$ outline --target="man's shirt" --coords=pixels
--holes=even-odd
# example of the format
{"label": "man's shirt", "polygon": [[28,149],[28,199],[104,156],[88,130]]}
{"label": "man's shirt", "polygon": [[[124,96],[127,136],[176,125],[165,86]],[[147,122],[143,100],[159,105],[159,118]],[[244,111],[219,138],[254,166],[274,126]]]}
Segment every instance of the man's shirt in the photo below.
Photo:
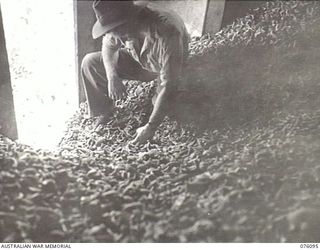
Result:
{"label": "man's shirt", "polygon": [[140,18],[146,24],[146,35],[144,41],[140,41],[137,39],[124,39],[116,37],[108,33],[103,38],[103,46],[114,49],[125,48],[134,60],[138,62],[143,68],[151,72],[158,73],[161,84],[161,86],[166,86],[168,82],[172,82],[174,85],[178,81],[188,57],[188,48],[189,36],[185,26],[181,18],[176,14],[167,10],[159,9],[149,4],[148,6],[144,7],[136,18]]}

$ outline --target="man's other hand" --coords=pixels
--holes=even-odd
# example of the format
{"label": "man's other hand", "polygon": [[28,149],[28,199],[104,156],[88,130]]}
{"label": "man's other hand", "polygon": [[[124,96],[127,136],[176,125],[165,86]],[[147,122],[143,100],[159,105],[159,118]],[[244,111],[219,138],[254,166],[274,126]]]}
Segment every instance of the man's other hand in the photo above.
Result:
{"label": "man's other hand", "polygon": [[108,79],[108,90],[109,98],[110,98],[115,101],[119,100],[126,97],[127,93],[126,94],[126,89],[122,81],[122,79],[117,76],[114,76],[110,78],[112,79]]}
{"label": "man's other hand", "polygon": [[153,136],[155,132],[155,129],[148,124],[146,124],[146,125],[137,129],[136,132],[137,134],[135,138],[131,143],[137,144],[138,143],[142,144],[147,142],[147,140],[151,139]]}

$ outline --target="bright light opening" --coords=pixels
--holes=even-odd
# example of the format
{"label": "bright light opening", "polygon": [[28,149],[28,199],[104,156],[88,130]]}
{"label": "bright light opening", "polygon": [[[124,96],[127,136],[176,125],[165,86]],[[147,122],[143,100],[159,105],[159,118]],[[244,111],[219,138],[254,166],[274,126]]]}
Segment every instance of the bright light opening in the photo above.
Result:
{"label": "bright light opening", "polygon": [[74,17],[73,8],[73,0],[0,0],[3,17],[13,90],[19,138],[20,142],[39,148],[52,149],[57,145],[63,135],[66,120],[73,115],[78,105],[78,87],[76,82]]}

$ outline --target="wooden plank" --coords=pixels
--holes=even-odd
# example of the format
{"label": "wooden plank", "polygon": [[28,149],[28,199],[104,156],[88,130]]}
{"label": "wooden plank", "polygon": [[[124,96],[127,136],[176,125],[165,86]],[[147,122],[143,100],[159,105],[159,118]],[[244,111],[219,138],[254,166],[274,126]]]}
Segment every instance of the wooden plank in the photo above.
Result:
{"label": "wooden plank", "polygon": [[185,24],[188,31],[191,36],[201,36],[203,33],[204,21],[206,13],[207,5],[208,0],[190,0],[186,1],[158,1],[157,3],[162,6],[166,8],[174,11],[181,17]]}
{"label": "wooden plank", "polygon": [[213,34],[217,32],[221,29],[223,17],[224,16],[225,4],[225,0],[208,0],[208,5],[205,19],[204,20],[204,27],[203,32]]}
{"label": "wooden plank", "polygon": [[181,17],[185,24],[188,31],[191,36],[201,36],[203,33],[204,22],[207,8],[207,2],[210,0],[186,0],[182,1],[178,0],[165,1],[161,1],[153,0],[155,1],[143,0],[136,0],[135,3],[141,3],[157,5],[161,7],[175,12]]}
{"label": "wooden plank", "polygon": [[101,39],[93,40],[91,33],[92,27],[96,20],[94,13],[92,9],[92,1],[88,0],[74,0],[74,10],[75,18],[74,16],[75,23],[76,41],[76,64],[77,74],[79,86],[79,101],[81,102],[85,101],[85,96],[83,86],[81,80],[81,63],[83,58],[87,53],[97,51],[101,49]]}
{"label": "wooden plank", "polygon": [[2,17],[1,6],[0,9],[0,133],[14,140],[18,138],[16,121],[14,107],[13,96],[11,82],[10,74],[6,44],[4,32]]}

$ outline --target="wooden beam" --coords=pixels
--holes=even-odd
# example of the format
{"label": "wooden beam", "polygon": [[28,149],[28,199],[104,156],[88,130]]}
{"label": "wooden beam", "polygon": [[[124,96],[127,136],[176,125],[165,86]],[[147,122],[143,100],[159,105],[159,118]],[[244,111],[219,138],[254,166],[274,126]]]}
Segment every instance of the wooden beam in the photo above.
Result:
{"label": "wooden beam", "polygon": [[14,108],[13,95],[12,90],[10,73],[6,45],[5,37],[2,18],[1,7],[0,8],[0,133],[14,140],[18,138],[16,121]]}
{"label": "wooden beam", "polygon": [[165,9],[174,11],[181,17],[185,24],[188,31],[191,36],[199,36],[203,35],[204,22],[206,14],[208,2],[210,0],[189,0],[179,1],[175,0],[169,1],[162,1],[152,0],[154,1],[146,0],[135,0],[136,3],[141,4],[141,3],[146,4],[155,5]]}
{"label": "wooden beam", "polygon": [[94,13],[92,9],[92,0],[74,0],[75,27],[76,36],[76,64],[77,74],[79,86],[79,101],[81,102],[85,101],[85,96],[83,87],[81,79],[81,63],[83,58],[87,53],[96,51],[101,50],[101,39],[93,40],[91,33],[92,27],[96,20]]}
{"label": "wooden beam", "polygon": [[225,6],[225,0],[208,0],[207,7],[206,15],[204,19],[204,24],[203,33],[208,33],[213,34],[217,32],[221,29],[222,22],[224,14]]}

